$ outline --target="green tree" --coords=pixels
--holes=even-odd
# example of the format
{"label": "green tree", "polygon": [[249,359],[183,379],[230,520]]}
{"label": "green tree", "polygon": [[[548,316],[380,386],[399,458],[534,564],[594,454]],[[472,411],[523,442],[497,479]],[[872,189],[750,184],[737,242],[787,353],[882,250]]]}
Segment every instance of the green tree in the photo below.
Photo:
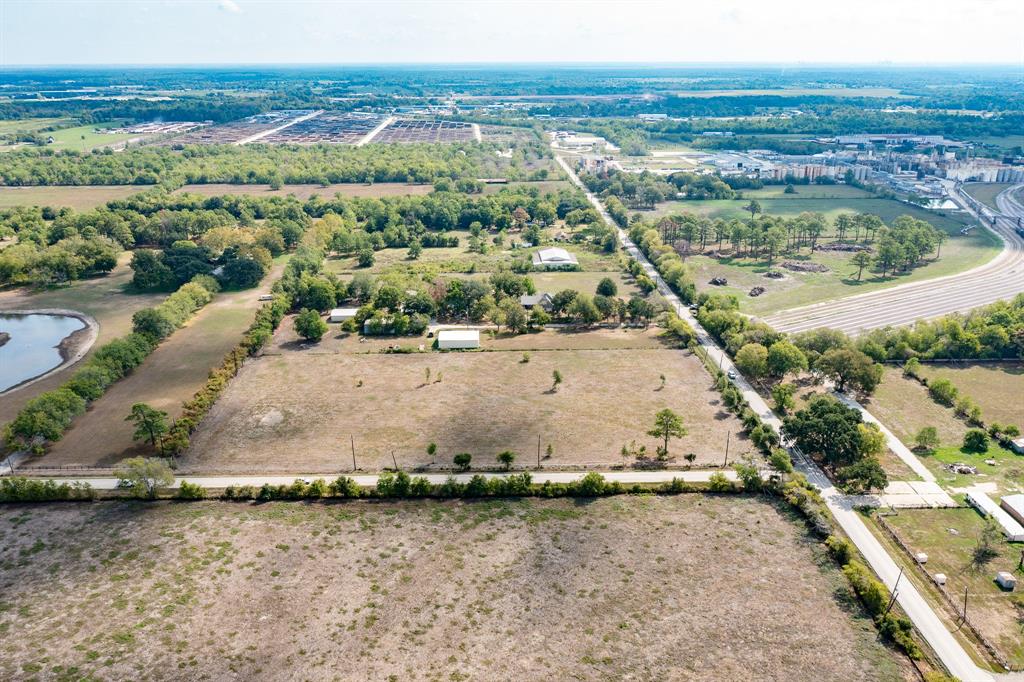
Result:
{"label": "green tree", "polygon": [[743,374],[753,379],[758,379],[766,375],[768,370],[768,350],[764,345],[757,343],[750,343],[745,345],[736,353],[735,360],[735,364],[738,370]]}
{"label": "green tree", "polygon": [[468,470],[470,466],[472,458],[472,455],[468,453],[458,453],[453,458],[453,462],[458,469],[462,471]]}
{"label": "green tree", "polygon": [[858,251],[851,259],[851,264],[858,268],[857,275],[857,282],[861,281],[864,268],[870,266],[872,262],[872,258],[869,252],[865,251]]}
{"label": "green tree", "polygon": [[617,285],[611,278],[606,277],[601,279],[597,286],[596,290],[596,294],[608,297],[613,297],[617,295]]}
{"label": "green tree", "polygon": [[940,443],[939,436],[936,427],[932,426],[925,426],[918,431],[914,439],[916,449],[927,452],[931,452],[938,448]]}
{"label": "green tree", "polygon": [[423,248],[419,239],[414,239],[409,242],[407,256],[411,260],[416,260],[420,258]]}
{"label": "green tree", "polygon": [[796,391],[796,386],[793,384],[778,383],[771,388],[771,395],[776,408],[781,414],[786,414],[793,409],[795,402],[793,397]]}
{"label": "green tree", "polygon": [[360,268],[368,268],[373,266],[375,261],[374,253],[372,249],[361,249],[357,255],[357,261]]}
{"label": "green tree", "polygon": [[769,347],[767,361],[768,370],[772,376],[783,377],[788,374],[794,374],[804,371],[809,367],[806,355],[796,346],[788,341],[782,340],[776,342]]}
{"label": "green tree", "polygon": [[320,340],[328,330],[328,327],[317,311],[309,309],[302,309],[295,319],[293,325],[297,334],[304,339],[315,342]]}
{"label": "green tree", "polygon": [[888,483],[887,475],[876,457],[866,457],[851,465],[840,468],[836,473],[836,478],[843,490],[852,494],[860,494],[875,490],[884,490]]}
{"label": "green tree", "polygon": [[753,220],[757,214],[762,213],[762,208],[759,202],[755,199],[751,199],[748,204],[744,206],[744,210],[751,213],[751,220]]}
{"label": "green tree", "polygon": [[783,434],[792,441],[807,455],[823,460],[826,465],[833,470],[856,463],[863,455],[864,435],[858,427],[863,423],[860,411],[847,407],[831,396],[819,395],[811,399],[808,406],[783,419]]}
{"label": "green tree", "polygon": [[125,420],[131,422],[136,426],[133,435],[133,440],[144,440],[149,442],[153,447],[157,447],[162,455],[161,438],[168,433],[169,427],[167,420],[167,413],[156,409],[144,403],[136,403],[132,405],[130,413]]}
{"label": "green tree", "polygon": [[119,479],[119,486],[130,488],[136,496],[153,498],[159,488],[170,486],[174,481],[174,477],[170,468],[164,460],[155,458],[134,457],[121,461],[114,472],[114,476]]}
{"label": "green tree", "polygon": [[654,427],[648,431],[648,435],[660,438],[664,441],[659,450],[659,457],[665,460],[668,456],[669,448],[669,442],[671,438],[683,438],[688,432],[684,426],[681,417],[671,409],[665,408],[656,413],[654,423]]}
{"label": "green tree", "polygon": [[839,348],[827,351],[819,357],[815,364],[815,370],[835,383],[837,390],[844,392],[849,388],[864,394],[871,394],[881,381],[883,369],[880,365],[876,365],[871,358],[862,352],[846,348]]}
{"label": "green tree", "polygon": [[[501,300],[496,307],[496,312],[497,316],[513,333],[520,334],[527,330],[529,321],[526,311],[516,300],[507,297]],[[493,320],[497,323],[498,319]]]}
{"label": "green tree", "polygon": [[504,451],[499,453],[497,457],[498,461],[502,464],[502,466],[506,471],[510,469],[513,463],[516,458],[516,454],[511,451]]}

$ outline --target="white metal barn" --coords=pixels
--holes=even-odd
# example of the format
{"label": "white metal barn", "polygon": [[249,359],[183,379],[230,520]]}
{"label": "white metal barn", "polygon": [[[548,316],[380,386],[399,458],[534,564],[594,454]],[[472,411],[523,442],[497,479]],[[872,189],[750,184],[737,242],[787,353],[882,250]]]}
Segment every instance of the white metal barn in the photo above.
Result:
{"label": "white metal barn", "polygon": [[328,318],[328,322],[344,322],[354,318],[358,312],[358,308],[336,308],[331,310]]}
{"label": "white metal barn", "polygon": [[480,347],[479,330],[444,330],[437,333],[438,349],[471,349]]}

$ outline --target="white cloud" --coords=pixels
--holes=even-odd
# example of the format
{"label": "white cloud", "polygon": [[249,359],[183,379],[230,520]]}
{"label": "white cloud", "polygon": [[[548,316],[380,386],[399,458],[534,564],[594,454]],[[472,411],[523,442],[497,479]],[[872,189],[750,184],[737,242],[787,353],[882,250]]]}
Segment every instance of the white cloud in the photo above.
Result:
{"label": "white cloud", "polygon": [[241,7],[233,0],[219,0],[218,7],[222,10],[233,13],[241,13],[242,11]]}

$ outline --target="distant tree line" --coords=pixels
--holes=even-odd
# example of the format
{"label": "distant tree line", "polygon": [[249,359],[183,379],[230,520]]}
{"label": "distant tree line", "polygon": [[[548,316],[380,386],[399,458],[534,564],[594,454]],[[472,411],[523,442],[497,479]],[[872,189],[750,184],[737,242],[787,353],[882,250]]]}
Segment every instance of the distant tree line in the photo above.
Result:
{"label": "distant tree line", "polygon": [[0,156],[0,185],[13,186],[52,185],[162,185],[173,188],[185,184],[227,183],[232,184],[313,184],[386,182],[431,183],[442,178],[457,179],[501,176],[524,180],[529,174],[520,167],[520,160],[528,157],[543,158],[551,153],[540,142],[520,145],[518,154],[509,160],[496,157],[502,145],[470,143],[348,146],[338,145],[194,145],[178,149],[151,146],[135,147],[115,154],[108,148],[87,153],[30,149],[13,150]]}

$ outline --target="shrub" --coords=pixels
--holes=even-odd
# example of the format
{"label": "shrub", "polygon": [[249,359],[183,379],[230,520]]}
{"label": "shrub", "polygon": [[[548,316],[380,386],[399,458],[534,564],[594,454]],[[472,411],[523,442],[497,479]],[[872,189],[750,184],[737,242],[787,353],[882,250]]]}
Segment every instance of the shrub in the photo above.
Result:
{"label": "shrub", "polygon": [[472,458],[472,455],[468,453],[458,453],[453,458],[453,463],[459,470],[464,471],[468,470],[470,466]]}
{"label": "shrub", "polygon": [[840,566],[845,566],[853,557],[853,549],[850,543],[846,540],[840,537],[833,535],[829,535],[825,541],[830,553]]}
{"label": "shrub", "polygon": [[770,463],[773,468],[778,471],[785,474],[792,473],[793,469],[792,459],[787,451],[781,448],[773,448],[770,457]]}
{"label": "shrub", "polygon": [[347,476],[340,476],[330,484],[330,491],[332,495],[344,498],[359,498],[362,492],[360,488],[353,479]]}
{"label": "shrub", "polygon": [[708,484],[708,489],[713,492],[728,492],[733,490],[733,485],[723,473],[719,472],[716,472],[710,476]]}
{"label": "shrub", "polygon": [[963,440],[963,447],[965,451],[980,453],[987,451],[989,443],[989,437],[987,433],[980,429],[969,429],[965,434]]}
{"label": "shrub", "polygon": [[177,496],[178,499],[187,500],[199,500],[204,498],[206,494],[205,490],[201,485],[188,482],[189,481],[181,481],[178,491]]}
{"label": "shrub", "polygon": [[578,481],[572,484],[571,489],[574,494],[587,497],[594,497],[609,493],[608,485],[604,477],[600,474],[596,472],[590,472]]}
{"label": "shrub", "polygon": [[958,396],[958,389],[948,379],[940,378],[929,383],[928,389],[931,396],[938,402],[947,406],[953,406]]}

